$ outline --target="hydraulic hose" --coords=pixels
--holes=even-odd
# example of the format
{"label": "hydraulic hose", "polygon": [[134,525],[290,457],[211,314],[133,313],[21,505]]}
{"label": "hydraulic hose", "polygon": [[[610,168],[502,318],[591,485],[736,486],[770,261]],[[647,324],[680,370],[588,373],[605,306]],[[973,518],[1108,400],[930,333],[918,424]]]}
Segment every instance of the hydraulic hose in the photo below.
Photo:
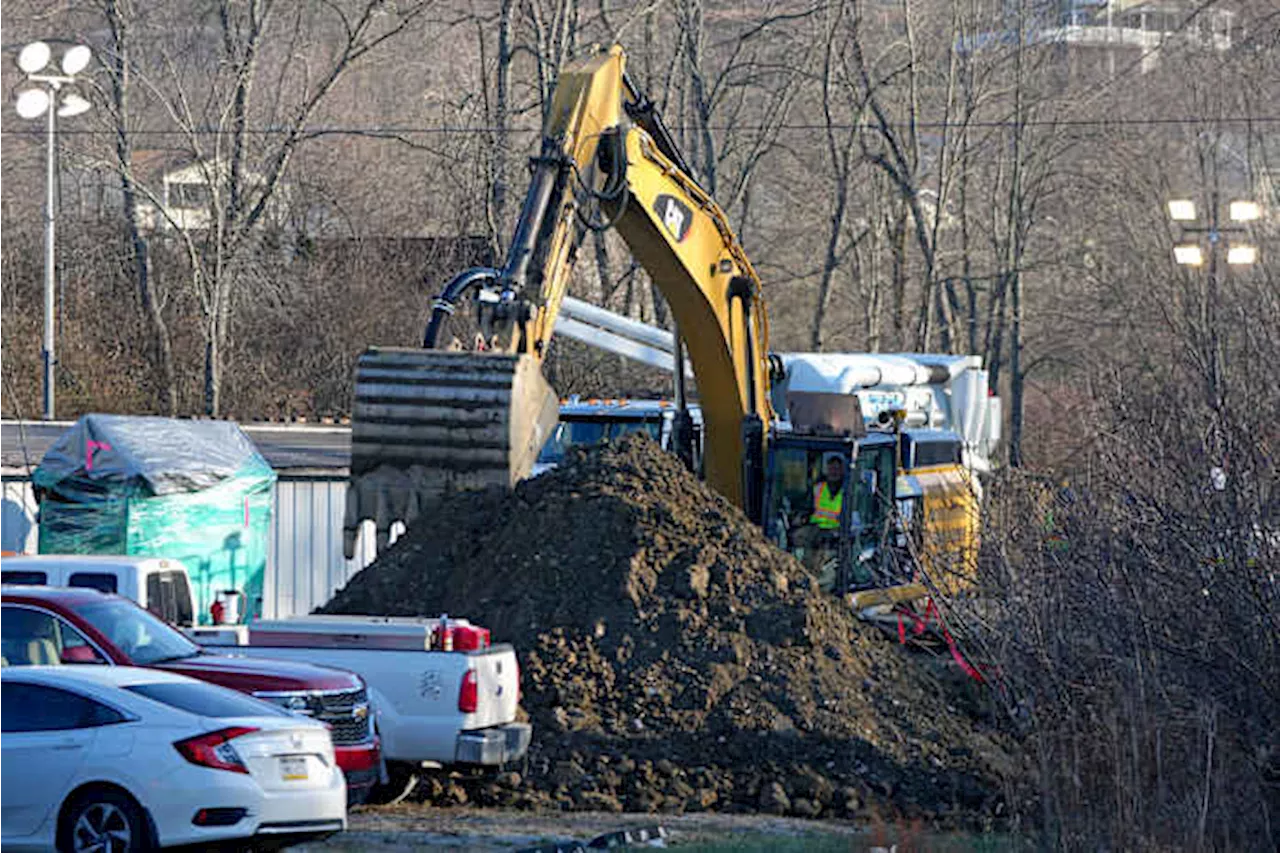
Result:
{"label": "hydraulic hose", "polygon": [[448,319],[454,314],[457,301],[463,297],[469,289],[478,287],[485,281],[497,281],[501,274],[499,270],[487,267],[479,267],[466,270],[453,278],[434,301],[432,307],[432,313],[424,332],[423,349],[435,349],[441,333]]}

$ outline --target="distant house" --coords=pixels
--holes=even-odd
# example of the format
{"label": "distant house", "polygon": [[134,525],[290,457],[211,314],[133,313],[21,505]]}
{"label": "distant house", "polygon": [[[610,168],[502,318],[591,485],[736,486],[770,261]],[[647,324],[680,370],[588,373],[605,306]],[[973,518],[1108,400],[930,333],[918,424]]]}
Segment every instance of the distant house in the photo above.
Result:
{"label": "distant house", "polygon": [[[223,161],[194,160],[188,155],[164,151],[145,151],[136,153],[133,159],[134,180],[147,191],[139,197],[137,204],[139,227],[146,231],[180,230],[195,231],[206,229],[212,225],[216,201],[224,204],[229,180],[229,166]],[[277,188],[262,225],[279,220],[287,209],[289,190],[288,185]],[[253,172],[246,172],[242,178],[244,190],[250,196],[265,183],[265,177]]]}
{"label": "distant house", "polygon": [[[1226,51],[1240,35],[1235,13],[1230,10],[1195,4],[1192,0],[1063,0],[1045,6],[1043,12],[1028,21],[1023,32],[1027,44],[1065,47],[1065,55],[1074,73],[1081,76],[1114,75],[1128,63],[1135,62],[1140,73],[1147,73],[1160,66],[1163,45],[1178,42],[1203,50]],[[983,33],[961,40],[958,46],[962,51],[972,52],[1017,42],[1017,32],[1012,27],[1004,30]]]}

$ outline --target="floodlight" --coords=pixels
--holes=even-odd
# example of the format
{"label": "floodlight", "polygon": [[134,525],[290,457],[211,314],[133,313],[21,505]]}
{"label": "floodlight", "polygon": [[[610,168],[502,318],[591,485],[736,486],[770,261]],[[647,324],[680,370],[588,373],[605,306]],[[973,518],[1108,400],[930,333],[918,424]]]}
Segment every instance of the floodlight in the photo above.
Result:
{"label": "floodlight", "polygon": [[1202,266],[1204,258],[1200,245],[1190,244],[1188,245],[1178,245],[1174,247],[1174,254],[1176,263],[1180,265],[1195,266]]}
{"label": "floodlight", "polygon": [[92,58],[92,53],[89,47],[82,45],[77,45],[70,48],[63,56],[61,62],[61,69],[66,76],[73,76],[84,70],[89,64]]}
{"label": "floodlight", "polygon": [[1256,246],[1248,245],[1234,245],[1229,247],[1227,257],[1228,264],[1235,265],[1251,265],[1257,262],[1258,251]]}
{"label": "floodlight", "polygon": [[74,93],[68,93],[63,97],[58,109],[58,117],[69,117],[81,114],[88,111],[91,107],[90,101],[79,95]]}
{"label": "floodlight", "polygon": [[1187,199],[1181,199],[1168,201],[1168,209],[1170,217],[1173,221],[1194,221],[1196,218],[1196,207],[1194,201]]}
{"label": "floodlight", "polygon": [[51,49],[45,42],[35,42],[25,46],[18,55],[17,64],[22,71],[28,74],[38,73],[48,65],[51,57]]}
{"label": "floodlight", "polygon": [[49,106],[50,100],[49,95],[44,89],[29,89],[19,93],[16,103],[16,110],[21,117],[28,119],[33,119],[42,115]]}
{"label": "floodlight", "polygon": [[1258,220],[1261,216],[1261,210],[1260,206],[1257,202],[1246,200],[1232,201],[1229,206],[1229,213],[1231,221],[1242,222],[1250,222]]}

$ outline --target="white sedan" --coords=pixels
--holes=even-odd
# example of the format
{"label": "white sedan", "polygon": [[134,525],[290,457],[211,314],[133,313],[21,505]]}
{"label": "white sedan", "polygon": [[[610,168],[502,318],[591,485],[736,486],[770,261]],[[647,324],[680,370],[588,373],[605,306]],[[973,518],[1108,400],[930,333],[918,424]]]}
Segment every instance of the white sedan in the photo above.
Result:
{"label": "white sedan", "polygon": [[272,845],[327,835],[346,828],[346,791],[327,727],[233,691],[171,673],[125,667],[53,666],[5,668],[0,676],[0,718],[3,798],[0,802],[0,843],[6,851],[26,848],[67,851],[134,851],[166,846],[252,838]]}

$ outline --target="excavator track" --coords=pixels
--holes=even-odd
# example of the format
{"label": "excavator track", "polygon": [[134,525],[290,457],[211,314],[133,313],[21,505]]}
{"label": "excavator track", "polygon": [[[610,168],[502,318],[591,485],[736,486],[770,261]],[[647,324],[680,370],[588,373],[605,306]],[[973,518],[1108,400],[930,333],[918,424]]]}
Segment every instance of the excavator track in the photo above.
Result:
{"label": "excavator track", "polygon": [[539,362],[528,355],[403,348],[370,348],[358,360],[353,413],[351,471],[344,526],[344,552],[352,557],[360,524],[368,518],[374,522],[379,550],[385,547],[391,526],[399,521],[411,526],[431,504],[453,491],[497,485],[510,488],[529,474],[559,415],[556,395],[541,374]]}

